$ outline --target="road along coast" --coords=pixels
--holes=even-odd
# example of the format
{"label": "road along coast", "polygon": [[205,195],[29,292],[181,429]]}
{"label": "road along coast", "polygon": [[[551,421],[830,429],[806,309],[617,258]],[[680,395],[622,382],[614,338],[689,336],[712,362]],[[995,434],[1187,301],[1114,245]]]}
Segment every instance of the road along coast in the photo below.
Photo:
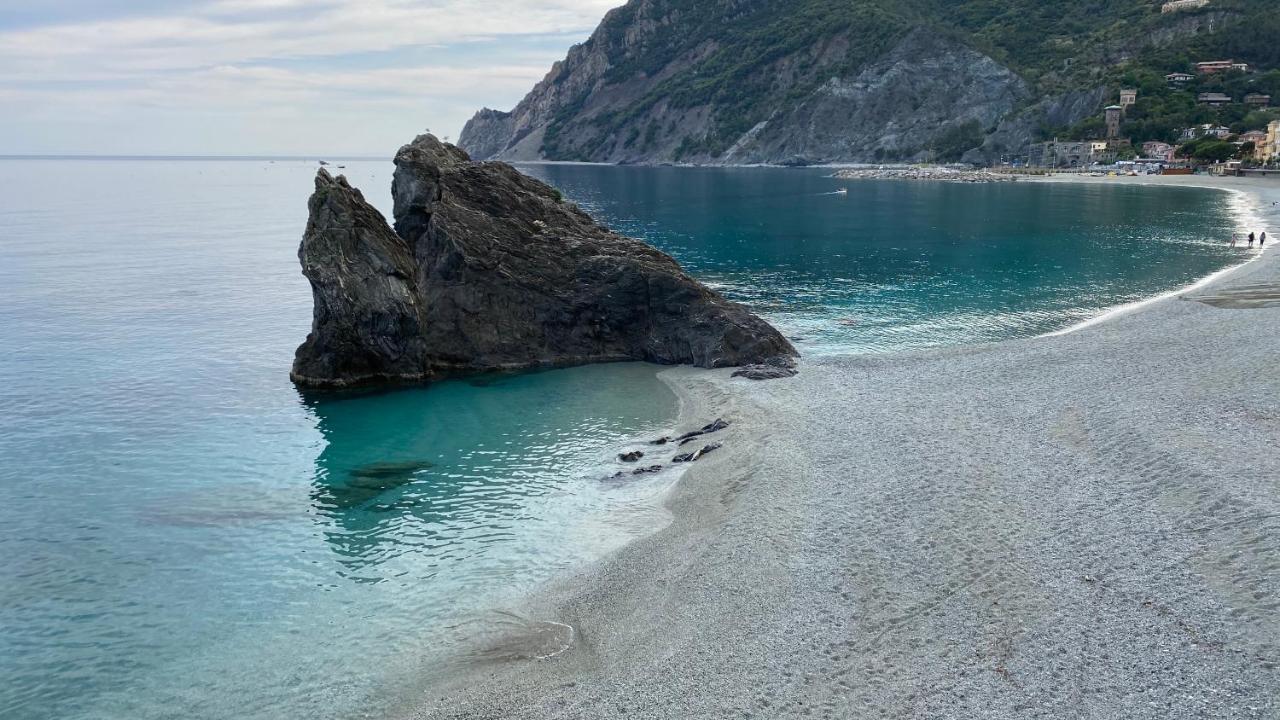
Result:
{"label": "road along coast", "polygon": [[[1209,283],[1065,334],[973,347],[807,361],[796,378],[764,383],[731,380],[729,371],[670,370],[663,374],[682,396],[682,423],[693,428],[713,416],[733,421],[718,437],[724,448],[698,462],[670,492],[670,526],[549,587],[520,609],[523,616],[573,627],[573,645],[546,661],[480,653],[427,690],[408,718],[722,718],[726,717],[935,718],[1274,718],[1280,711],[1280,255],[1271,247],[1257,259]],[[1248,193],[1266,229],[1280,228],[1271,202],[1280,200],[1280,183],[1241,179],[1219,185]]]}

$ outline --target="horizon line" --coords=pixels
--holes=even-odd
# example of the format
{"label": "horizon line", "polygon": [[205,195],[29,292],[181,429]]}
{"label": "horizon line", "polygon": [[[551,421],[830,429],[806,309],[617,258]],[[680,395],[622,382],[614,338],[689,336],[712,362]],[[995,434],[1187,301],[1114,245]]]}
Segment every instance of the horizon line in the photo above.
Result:
{"label": "horizon line", "polygon": [[10,154],[0,153],[0,160],[276,160],[314,162],[325,161],[384,161],[391,162],[393,156],[355,155],[328,155],[322,154],[300,155],[246,154],[237,155],[161,154],[58,154],[54,153],[34,154]]}

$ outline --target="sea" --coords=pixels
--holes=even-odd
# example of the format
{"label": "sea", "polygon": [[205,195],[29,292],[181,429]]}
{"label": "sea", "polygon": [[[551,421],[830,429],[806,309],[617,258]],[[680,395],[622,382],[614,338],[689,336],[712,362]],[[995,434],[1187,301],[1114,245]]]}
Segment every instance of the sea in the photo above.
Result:
{"label": "sea", "polygon": [[[305,394],[288,381],[291,356],[310,328],[312,299],[296,257],[317,162],[297,159],[0,158],[0,716],[9,720],[212,718],[259,719],[384,717],[408,705],[477,638],[505,625],[535,621],[512,611],[528,591],[662,526],[672,473],[617,480],[619,450],[675,430],[679,402],[653,365],[633,363],[482,377],[390,392]],[[618,167],[528,164],[522,170],[550,183],[604,223],[670,253],[697,277],[774,322],[806,356],[879,353],[1022,338],[1062,330],[1112,308],[1178,288],[1245,258],[1226,243],[1249,215],[1242,196],[1185,188],[1022,183],[980,185],[897,181],[839,181],[826,169]],[[390,161],[333,161],[385,213],[390,215]]]}

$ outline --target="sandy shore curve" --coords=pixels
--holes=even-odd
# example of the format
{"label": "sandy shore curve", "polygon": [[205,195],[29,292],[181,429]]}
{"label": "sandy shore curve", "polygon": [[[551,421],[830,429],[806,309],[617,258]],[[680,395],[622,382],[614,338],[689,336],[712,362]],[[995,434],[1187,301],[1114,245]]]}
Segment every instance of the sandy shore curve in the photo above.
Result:
{"label": "sandy shore curve", "polygon": [[[428,691],[409,718],[1280,718],[1280,252],[1270,251],[1205,285],[1064,334],[972,347],[807,361],[795,379],[764,383],[732,381],[728,372],[674,369],[663,372],[682,398],[682,425],[694,426],[720,415],[735,422],[719,439],[725,448],[695,465],[670,492],[671,525],[531,597],[525,616],[574,628],[573,647],[544,661],[475,662]],[[1280,180],[1161,178],[1161,184],[1205,183],[1249,193],[1261,221],[1280,234]]]}

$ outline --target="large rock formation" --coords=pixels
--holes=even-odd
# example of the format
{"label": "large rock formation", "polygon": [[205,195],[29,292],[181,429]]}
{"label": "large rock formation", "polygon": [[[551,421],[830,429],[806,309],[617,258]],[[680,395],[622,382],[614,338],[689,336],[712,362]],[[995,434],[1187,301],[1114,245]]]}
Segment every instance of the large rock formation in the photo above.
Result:
{"label": "large rock formation", "polygon": [[312,333],[298,350],[291,377],[302,386],[326,387],[427,380],[463,373],[629,360],[714,367],[737,366],[796,356],[793,347],[767,323],[686,275],[672,258],[639,241],[621,236],[599,225],[554,189],[501,163],[473,163],[463,151],[424,134],[398,152],[393,187],[395,229],[342,177],[334,178],[321,169],[310,204],[310,218],[298,256],[315,295]]}

